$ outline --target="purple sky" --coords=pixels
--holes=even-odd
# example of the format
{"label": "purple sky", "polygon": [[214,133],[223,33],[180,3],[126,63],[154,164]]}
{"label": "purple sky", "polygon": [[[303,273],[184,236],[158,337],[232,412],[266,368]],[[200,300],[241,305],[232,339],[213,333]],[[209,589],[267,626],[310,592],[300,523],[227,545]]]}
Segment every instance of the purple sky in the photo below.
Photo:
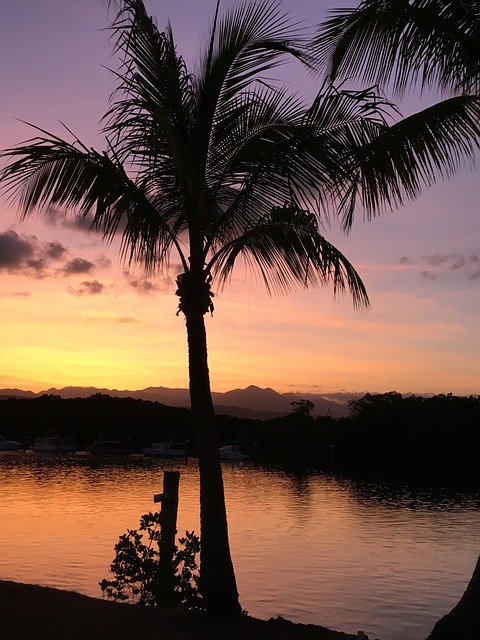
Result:
{"label": "purple sky", "polygon": [[[367,313],[354,312],[348,299],[333,301],[331,291],[311,291],[271,300],[256,283],[235,277],[230,288],[218,295],[214,319],[208,320],[212,385],[217,391],[254,384],[284,391],[374,391],[479,393],[480,381],[480,340],[478,334],[480,310],[480,253],[478,197],[478,171],[464,170],[448,182],[438,184],[412,205],[363,225],[360,215],[349,238],[333,228],[326,237],[340,248],[363,275],[373,306]],[[139,271],[126,276],[119,264],[115,247],[105,247],[94,237],[56,222],[32,219],[21,223],[3,201],[0,205],[0,300],[3,328],[1,387],[42,388],[72,384],[130,388],[187,385],[184,322],[177,317],[172,274],[162,280],[146,280]],[[115,67],[108,42],[106,5],[100,0],[17,0],[3,3],[0,30],[0,148],[7,148],[33,135],[17,118],[29,121],[62,136],[59,120],[66,124],[89,146],[104,147],[96,131],[114,83],[105,66]],[[190,66],[212,15],[216,0],[146,2],[161,28],[170,18],[179,48]],[[311,24],[322,19],[328,7],[355,5],[352,1],[285,0],[283,6]],[[291,70],[285,76],[295,90],[314,94],[313,81]],[[416,102],[410,97],[406,110],[411,110]]]}

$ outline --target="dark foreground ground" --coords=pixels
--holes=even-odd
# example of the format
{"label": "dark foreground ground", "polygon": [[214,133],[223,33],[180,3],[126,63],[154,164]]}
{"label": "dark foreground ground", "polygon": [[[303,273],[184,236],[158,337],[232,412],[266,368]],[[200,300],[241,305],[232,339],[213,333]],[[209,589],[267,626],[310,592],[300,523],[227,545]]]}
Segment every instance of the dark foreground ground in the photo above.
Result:
{"label": "dark foreground ground", "polygon": [[0,581],[0,639],[5,640],[353,640],[356,636],[333,631],[320,626],[294,624],[281,619],[265,621],[245,616],[236,622],[214,622],[197,612],[174,609],[155,609],[115,603],[87,597],[76,593],[54,589],[5,581]]}

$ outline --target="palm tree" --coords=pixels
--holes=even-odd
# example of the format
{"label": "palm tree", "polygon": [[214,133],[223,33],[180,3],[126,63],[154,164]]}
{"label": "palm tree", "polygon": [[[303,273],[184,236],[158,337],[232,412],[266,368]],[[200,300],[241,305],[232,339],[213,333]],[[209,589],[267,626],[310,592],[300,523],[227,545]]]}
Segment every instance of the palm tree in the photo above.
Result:
{"label": "palm tree", "polygon": [[186,319],[191,405],[200,470],[201,560],[201,589],[208,611],[237,614],[240,608],[229,547],[223,486],[209,377],[204,315],[213,309],[211,285],[225,286],[237,262],[257,274],[270,292],[331,284],[335,292],[349,291],[357,308],[369,304],[365,288],[353,265],[320,234],[322,216],[332,210],[349,219],[358,200],[370,212],[397,205],[416,195],[439,174],[453,172],[463,155],[472,153],[472,139],[478,135],[478,106],[465,101],[460,109],[435,113],[389,126],[385,118],[393,106],[372,91],[347,92],[325,84],[309,106],[265,78],[288,57],[310,66],[302,31],[293,26],[276,1],[244,2],[219,15],[218,6],[198,72],[191,74],[176,49],[170,25],[162,33],[147,14],[141,0],[118,0],[118,11],[111,27],[113,42],[122,62],[116,73],[118,85],[102,124],[108,147],[103,153],[86,147],[74,135],[72,143],[37,127],[35,137],[3,153],[10,158],[0,177],[9,196],[19,204],[22,217],[53,207],[86,216],[93,213],[92,227],[102,232],[107,242],[120,233],[123,259],[141,262],[149,272],[166,271],[172,262],[182,263],[178,282],[179,310]]}
{"label": "palm tree", "polygon": [[474,0],[363,0],[356,9],[334,9],[331,17],[322,24],[316,43],[317,53],[330,62],[330,73],[332,77],[360,76],[365,82],[379,82],[382,86],[391,80],[398,93],[419,83],[423,89],[432,88],[455,94],[464,93],[480,96],[480,58],[479,54],[480,30],[480,1]]}

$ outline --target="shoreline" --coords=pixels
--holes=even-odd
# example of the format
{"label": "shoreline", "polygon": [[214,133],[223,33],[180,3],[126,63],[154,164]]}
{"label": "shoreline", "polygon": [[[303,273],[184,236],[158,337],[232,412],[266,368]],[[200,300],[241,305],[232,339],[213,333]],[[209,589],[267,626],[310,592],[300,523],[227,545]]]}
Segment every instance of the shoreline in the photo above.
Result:
{"label": "shoreline", "polygon": [[293,623],[281,618],[272,618],[267,621],[245,615],[236,620],[225,620],[213,619],[198,611],[189,611],[184,608],[167,609],[117,603],[87,596],[74,592],[29,584],[0,580],[0,621],[1,636],[9,640],[223,640],[228,637],[229,640],[325,640],[355,640],[357,636],[319,626]]}

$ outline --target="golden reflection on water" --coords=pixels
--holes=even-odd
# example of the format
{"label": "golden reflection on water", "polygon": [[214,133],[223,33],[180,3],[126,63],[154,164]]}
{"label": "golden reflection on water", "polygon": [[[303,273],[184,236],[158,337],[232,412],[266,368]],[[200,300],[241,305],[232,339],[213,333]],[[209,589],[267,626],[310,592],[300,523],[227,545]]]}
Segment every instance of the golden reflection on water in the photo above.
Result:
{"label": "golden reflection on water", "polygon": [[[253,463],[223,467],[232,552],[243,607],[253,615],[266,618],[280,614],[295,621],[320,624],[353,633],[360,629],[382,640],[423,640],[437,619],[453,607],[467,584],[480,549],[480,497],[437,500],[423,494],[395,493],[322,475],[296,475],[270,469],[257,469]],[[163,470],[176,468],[181,471],[178,531],[198,530],[198,470],[195,462],[148,460],[97,459],[90,457],[49,458],[26,453],[0,455],[1,518],[0,543],[3,549],[0,578],[65,588],[100,597],[98,581],[107,576],[116,540],[128,528],[137,528],[140,515],[156,509],[152,497],[162,489]]]}

